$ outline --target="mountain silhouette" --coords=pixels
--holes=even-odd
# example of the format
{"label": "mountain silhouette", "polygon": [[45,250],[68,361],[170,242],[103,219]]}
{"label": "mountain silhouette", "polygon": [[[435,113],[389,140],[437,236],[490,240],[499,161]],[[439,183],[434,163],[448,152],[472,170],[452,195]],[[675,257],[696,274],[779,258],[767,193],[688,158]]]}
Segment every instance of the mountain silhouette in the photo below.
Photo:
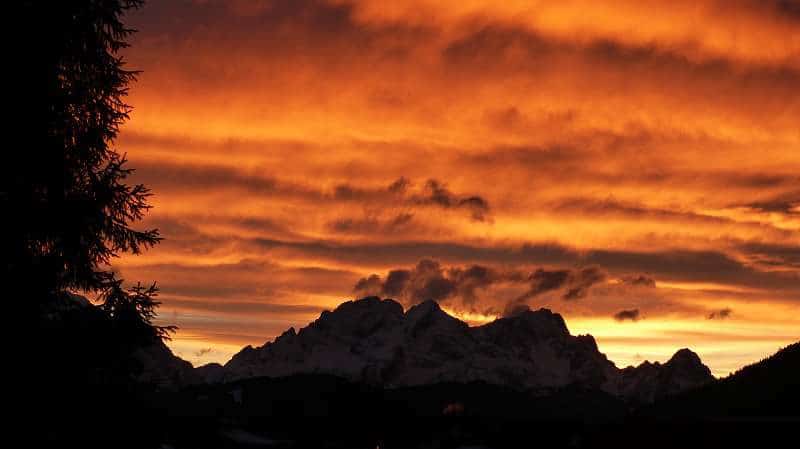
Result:
{"label": "mountain silhouette", "polygon": [[709,370],[691,350],[681,349],[665,364],[646,362],[638,366],[619,369],[601,353],[592,335],[571,336],[563,317],[549,310],[527,311],[474,328],[446,313],[433,301],[425,301],[406,310],[392,299],[367,298],[344,302],[331,312],[326,311],[316,320],[298,332],[291,328],[275,339],[258,348],[247,346],[222,367],[212,365],[198,368],[198,376],[210,381],[232,381],[257,377],[281,377],[299,374],[326,374],[339,376],[350,381],[389,388],[451,383],[483,382],[520,390],[534,390],[543,394],[569,386],[577,386],[594,389],[632,401],[645,402],[700,386],[714,380]]}
{"label": "mountain silhouette", "polygon": [[[57,345],[57,348],[75,346],[78,342],[91,347],[100,347],[103,341],[91,341],[89,336],[107,336],[112,333],[113,320],[101,309],[82,296],[74,294],[67,294],[62,298],[43,304],[40,311],[41,320],[40,329],[51,337],[50,345]],[[163,389],[176,389],[188,384],[201,382],[200,372],[188,362],[174,355],[161,338],[150,337],[137,339],[123,344],[115,343],[114,351],[120,351],[127,364],[124,375],[137,383],[150,385]],[[100,354],[92,363],[103,365],[112,364],[108,354]],[[67,353],[74,357],[83,352],[72,349]],[[58,352],[54,349],[48,352],[51,357],[58,356]]]}
{"label": "mountain silhouette", "polygon": [[800,402],[800,342],[796,342],[782,349],[775,354],[761,361],[745,367],[727,377],[693,390],[667,398],[651,407],[647,412],[654,415],[665,416],[710,417],[718,419],[727,419],[793,417],[800,421],[800,412],[797,407]]}

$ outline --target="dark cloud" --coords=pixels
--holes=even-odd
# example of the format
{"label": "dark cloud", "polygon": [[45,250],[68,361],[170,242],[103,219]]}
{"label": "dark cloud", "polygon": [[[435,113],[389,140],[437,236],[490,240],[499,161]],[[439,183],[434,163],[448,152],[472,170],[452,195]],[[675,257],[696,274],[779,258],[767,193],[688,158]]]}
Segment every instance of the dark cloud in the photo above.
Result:
{"label": "dark cloud", "polygon": [[[720,251],[666,250],[649,252],[599,249],[580,251],[561,245],[550,243],[528,243],[520,245],[473,245],[464,243],[419,241],[383,242],[342,242],[322,240],[264,238],[260,237],[250,238],[206,234],[184,221],[159,220],[158,227],[168,227],[177,231],[160,247],[191,254],[210,252],[215,248],[234,247],[244,254],[261,257],[278,254],[282,257],[293,257],[360,265],[386,266],[388,260],[400,264],[414,264],[424,257],[454,266],[469,264],[481,265],[562,266],[595,266],[623,279],[631,273],[645,273],[662,281],[716,283],[782,291],[782,296],[793,299],[800,290],[800,278],[795,270],[761,270]],[[762,253],[769,256],[761,259],[781,259],[789,269],[799,256],[797,247],[749,243],[741,247],[740,252],[757,255]],[[548,285],[540,279],[533,278],[531,290]],[[592,271],[583,274],[591,279]],[[642,279],[639,286],[650,282]],[[156,272],[154,279],[161,279]]]}
{"label": "dark cloud", "polygon": [[141,161],[136,163],[136,173],[133,179],[137,182],[143,183],[154,190],[167,193],[184,191],[191,192],[222,189],[238,189],[245,190],[249,193],[272,196],[277,195],[300,199],[305,198],[315,200],[322,200],[326,195],[312,188],[279,180],[268,174],[253,170],[243,170],[217,165],[186,164],[174,163],[163,161],[157,163]]}
{"label": "dark cloud", "polygon": [[449,43],[442,51],[442,59],[450,70],[459,74],[467,72],[478,78],[494,79],[503,74],[523,74],[530,77],[545,74],[552,66],[563,64],[566,59],[590,66],[595,74],[623,72],[630,75],[623,79],[629,80],[634,73],[648,78],[648,82],[662,82],[672,90],[677,80],[691,80],[694,86],[710,92],[719,92],[734,85],[740,89],[742,97],[730,100],[743,102],[755,97],[767,89],[773,92],[783,92],[791,98],[800,80],[800,72],[788,67],[775,68],[756,65],[741,67],[740,62],[721,59],[700,59],[687,57],[675,45],[661,46],[654,43],[637,45],[604,39],[597,39],[586,42],[573,42],[549,39],[528,28],[494,23],[483,26]]}
{"label": "dark cloud", "polygon": [[634,322],[640,320],[641,318],[639,309],[631,309],[629,310],[622,310],[614,314],[614,319],[621,322],[626,321],[632,321]]}
{"label": "dark cloud", "polygon": [[[584,297],[591,286],[606,279],[606,273],[598,267],[589,267],[581,269],[546,270],[541,268],[528,275],[522,270],[496,268],[480,265],[472,265],[465,268],[456,266],[445,269],[439,262],[429,259],[423,259],[411,270],[399,269],[390,271],[384,281],[379,275],[373,274],[358,281],[354,287],[356,295],[379,295],[397,298],[408,304],[415,304],[429,299],[437,301],[457,299],[461,306],[474,310],[480,301],[483,292],[490,287],[504,284],[526,289],[525,293],[505,305],[505,313],[527,307],[527,301],[541,294],[552,291],[561,290],[561,299],[572,300]],[[484,312],[488,305],[484,304]]]}
{"label": "dark cloud", "polygon": [[723,252],[713,251],[669,250],[650,252],[602,250],[593,250],[584,254],[583,261],[617,271],[628,272],[645,272],[652,273],[663,279],[688,282],[713,282],[762,288],[797,290],[800,285],[800,277],[796,272],[786,273],[771,271],[762,271],[746,264]]}
{"label": "dark cloud", "polygon": [[714,224],[723,224],[734,223],[730,219],[699,214],[691,212],[669,210],[649,207],[645,205],[621,201],[611,198],[600,199],[580,197],[564,199],[550,205],[553,210],[560,213],[579,214],[591,216],[611,216],[640,219],[647,218],[662,221],[687,221]]}
{"label": "dark cloud", "polygon": [[735,2],[731,1],[719,2],[717,7],[725,8],[736,7],[741,8],[740,14],[751,13],[756,13],[771,20],[800,20],[800,1],[796,0],[740,0]]}
{"label": "dark cloud", "polygon": [[[661,188],[672,185],[704,190],[717,188],[734,189],[749,200],[733,203],[721,202],[719,207],[763,207],[787,212],[793,205],[800,205],[800,192],[796,191],[800,178],[793,172],[789,171],[766,174],[726,170],[700,170],[695,167],[660,167],[656,165],[642,165],[635,171],[625,171],[623,176],[599,163],[605,160],[636,160],[643,146],[667,148],[678,147],[686,148],[729,147],[733,144],[708,136],[690,136],[676,134],[668,130],[648,129],[630,129],[623,132],[604,130],[573,130],[555,140],[515,146],[498,146],[476,154],[457,154],[457,160],[475,170],[488,166],[513,166],[523,168],[531,174],[529,184],[549,187],[553,181],[563,185],[584,185],[588,182],[619,188],[627,186]],[[613,198],[569,197],[548,203],[549,208],[566,213],[591,213],[622,216],[661,218],[675,220],[704,220],[710,224],[732,222],[727,219],[684,210],[671,210]],[[537,128],[568,127],[568,119],[564,118],[561,123],[538,125],[532,122],[529,126]],[[785,190],[787,192],[758,200],[755,192]]]}
{"label": "dark cloud", "polygon": [[795,188],[794,190],[785,191],[785,192],[748,203],[737,205],[755,209],[763,212],[767,212],[789,214],[800,214],[800,191],[796,190],[796,186],[800,183],[800,177],[792,176],[791,178],[780,184],[780,186],[788,185]]}
{"label": "dark cloud", "polygon": [[328,228],[334,232],[343,233],[351,233],[368,234],[396,232],[409,226],[412,222],[414,215],[410,213],[400,213],[387,219],[383,219],[373,216],[369,216],[361,218],[344,218],[335,220],[328,223]]}
{"label": "dark cloud", "polygon": [[505,271],[498,271],[484,266],[476,265],[472,265],[466,269],[456,268],[451,268],[448,273],[458,286],[457,292],[465,303],[470,304],[474,304],[478,299],[477,294],[479,290],[484,289],[498,282],[512,282],[517,281],[520,277],[519,273],[511,270]]}
{"label": "dark cloud", "polygon": [[328,260],[339,260],[347,263],[382,265],[389,259],[400,264],[414,264],[423,256],[451,264],[462,264],[477,260],[482,264],[547,264],[564,265],[580,261],[580,254],[563,246],[549,243],[535,244],[524,244],[516,246],[482,246],[459,243],[419,241],[409,241],[394,243],[339,243],[324,241],[312,241],[294,242],[265,239],[252,239],[245,242],[254,244],[256,250],[287,250],[296,251],[298,255],[318,257]]}
{"label": "dark cloud", "polygon": [[489,212],[489,204],[486,200],[479,196],[471,195],[462,196],[451,192],[445,185],[434,179],[429,179],[425,184],[424,188],[422,193],[411,198],[411,202],[428,205],[433,204],[445,209],[451,209],[458,208],[470,211],[472,218],[477,221],[485,221]]}
{"label": "dark cloud", "polygon": [[774,212],[788,214],[798,214],[800,209],[800,201],[795,200],[791,201],[776,200],[774,201],[754,202],[747,205],[749,207],[765,212]]}
{"label": "dark cloud", "polygon": [[668,224],[673,223],[677,225],[732,226],[743,228],[748,228],[765,235],[773,235],[779,237],[788,236],[790,231],[778,228],[770,223],[738,220],[726,217],[721,217],[683,210],[675,210],[653,207],[643,204],[619,201],[612,198],[600,199],[583,197],[558,200],[549,204],[552,210],[558,214],[574,215],[596,219],[600,217],[610,217],[634,220],[651,221]]}
{"label": "dark cloud", "polygon": [[[332,71],[345,62],[334,60],[333,55],[372,54],[381,50],[385,56],[401,57],[407,50],[407,46],[426,35],[424,28],[395,25],[390,27],[367,26],[357,23],[353,16],[353,6],[343,2],[336,4],[324,0],[218,1],[204,1],[176,0],[165,2],[154,2],[140,12],[132,15],[132,25],[146,29],[150,35],[163,36],[161,43],[166,41],[182,52],[189,51],[188,45],[194,41],[195,45],[202,44],[215,50],[227,61],[236,61],[235,57],[254,50],[290,58],[315,57],[329,60]],[[151,43],[146,42],[136,42],[140,47]],[[393,36],[396,41],[385,42]]]}
{"label": "dark cloud", "polygon": [[598,267],[587,267],[573,272],[568,284],[569,288],[562,298],[569,300],[579,299],[585,297],[590,287],[605,280],[607,276],[605,272]]}
{"label": "dark cloud", "polygon": [[405,297],[413,303],[417,303],[430,299],[436,301],[440,301],[452,295],[456,290],[456,281],[445,274],[444,271],[438,262],[426,259],[419,262],[415,268],[410,272],[407,283],[404,287]]}
{"label": "dark cloud", "polygon": [[419,261],[412,270],[398,269],[389,271],[384,282],[376,273],[357,282],[353,290],[359,295],[376,294],[399,299],[410,305],[427,300],[443,301],[452,298],[459,298],[463,304],[474,304],[477,300],[479,291],[499,282],[520,280],[519,274],[496,270],[485,266],[473,265],[466,268],[457,267],[443,268],[439,262],[429,259],[424,259]]}
{"label": "dark cloud", "polygon": [[725,308],[713,311],[707,315],[707,319],[712,320],[719,320],[726,319],[730,317],[733,311],[729,308]]}
{"label": "dark cloud", "polygon": [[549,291],[558,289],[564,286],[568,281],[571,274],[570,270],[558,270],[550,271],[540,268],[531,274],[528,279],[530,286],[528,290],[514,302],[521,303],[542,293]]}
{"label": "dark cloud", "polygon": [[640,275],[626,276],[623,277],[619,280],[624,284],[634,286],[646,287],[651,288],[656,288],[656,281],[651,277],[641,274]]}
{"label": "dark cloud", "polygon": [[360,279],[352,289],[360,296],[375,296],[383,294],[383,283],[380,277],[376,274],[373,274],[368,277]]}
{"label": "dark cloud", "polygon": [[438,262],[424,258],[412,270],[393,270],[388,273],[385,283],[378,275],[374,274],[366,278],[361,279],[356,285],[354,289],[358,295],[371,294],[379,294],[394,297],[402,300],[409,305],[429,300],[440,301],[453,295],[457,288],[456,280],[449,277]]}
{"label": "dark cloud", "polygon": [[408,179],[404,177],[397,178],[397,180],[390,184],[388,188],[389,192],[397,194],[403,194],[407,191],[411,184],[411,183]]}
{"label": "dark cloud", "polygon": [[569,269],[552,270],[538,269],[529,277],[530,287],[528,291],[515,301],[520,303],[546,292],[561,289],[566,289],[562,295],[562,299],[569,300],[579,299],[585,297],[588,291],[591,286],[605,280],[607,276],[605,272],[598,267],[593,266],[575,270]]}
{"label": "dark cloud", "polygon": [[386,280],[383,284],[381,292],[388,296],[399,297],[402,293],[406,285],[409,281],[411,277],[411,272],[408,270],[393,270],[388,273]]}
{"label": "dark cloud", "polygon": [[550,290],[556,289],[562,287],[567,281],[571,273],[569,270],[561,270],[549,271],[542,269],[537,269],[529,278],[532,284],[531,292],[534,295]]}
{"label": "dark cloud", "polygon": [[[498,130],[504,132],[510,132],[523,134],[533,129],[559,127],[567,127],[573,125],[579,114],[576,110],[572,109],[561,112],[549,112],[542,117],[538,114],[527,114],[515,105],[503,108],[486,110],[484,114],[484,119],[485,123],[489,128]],[[512,152],[515,148],[507,148]]]}
{"label": "dark cloud", "polygon": [[796,245],[786,245],[755,242],[747,242],[736,246],[748,259],[756,263],[767,266],[771,268],[800,269],[800,246]]}
{"label": "dark cloud", "polygon": [[[401,176],[384,188],[363,187],[345,183],[336,185],[331,191],[283,180],[256,170],[243,170],[215,165],[139,162],[134,180],[160,192],[186,192],[195,193],[206,190],[237,189],[256,195],[307,201],[311,203],[327,203],[331,201],[352,202],[382,208],[429,206],[447,210],[465,210],[473,220],[482,221],[489,219],[490,207],[487,200],[475,194],[459,194],[448,189],[445,184],[435,179],[430,179],[420,188],[415,191],[410,180]],[[335,229],[353,230],[373,229],[377,223],[361,222],[345,218],[330,225]],[[404,211],[395,217],[394,224],[398,225],[409,221],[413,214]]]}
{"label": "dark cloud", "polygon": [[[558,51],[558,44],[550,42],[538,35],[527,30],[517,27],[488,25],[449,43],[442,51],[442,58],[450,69],[455,71],[472,70],[478,70],[485,76],[512,68],[516,70],[524,70],[530,73],[535,73],[540,71],[544,68],[538,64],[540,59],[546,56],[551,56]],[[529,58],[520,57],[522,53]]]}

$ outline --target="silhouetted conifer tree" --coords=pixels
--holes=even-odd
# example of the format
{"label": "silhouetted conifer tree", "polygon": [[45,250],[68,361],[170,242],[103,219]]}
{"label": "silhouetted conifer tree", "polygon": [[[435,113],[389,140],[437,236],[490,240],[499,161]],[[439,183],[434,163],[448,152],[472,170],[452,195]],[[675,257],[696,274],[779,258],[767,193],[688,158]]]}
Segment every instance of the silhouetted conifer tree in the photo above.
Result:
{"label": "silhouetted conifer tree", "polygon": [[[130,107],[124,100],[130,83],[135,80],[137,72],[128,70],[120,53],[133,31],[120,21],[125,13],[142,5],[144,0],[61,0],[52,2],[18,1],[19,13],[7,19],[21,23],[25,29],[13,60],[24,74],[15,88],[26,97],[16,112],[22,129],[14,130],[27,139],[20,147],[8,150],[1,174],[0,202],[5,218],[1,248],[4,274],[25,288],[28,296],[38,300],[53,297],[70,290],[93,293],[113,303],[106,308],[116,314],[123,297],[132,304],[141,321],[149,325],[156,302],[145,301],[155,290],[124,290],[110,267],[110,261],[121,253],[137,253],[159,242],[158,230],[152,229],[139,230],[133,227],[149,208],[149,190],[141,184],[130,184],[125,182],[133,170],[127,167],[125,155],[118,152],[114,146],[120,127],[129,117]],[[163,337],[166,328],[153,327]]]}
{"label": "silhouetted conifer tree", "polygon": [[113,320],[123,333],[130,334],[139,340],[148,338],[153,336],[164,339],[170,339],[169,333],[176,330],[175,326],[154,326],[152,322],[156,315],[155,310],[161,303],[155,299],[158,293],[158,289],[155,284],[145,286],[139,283],[127,289],[122,288],[122,281],[116,280],[111,287],[105,290],[102,297],[102,308]]}

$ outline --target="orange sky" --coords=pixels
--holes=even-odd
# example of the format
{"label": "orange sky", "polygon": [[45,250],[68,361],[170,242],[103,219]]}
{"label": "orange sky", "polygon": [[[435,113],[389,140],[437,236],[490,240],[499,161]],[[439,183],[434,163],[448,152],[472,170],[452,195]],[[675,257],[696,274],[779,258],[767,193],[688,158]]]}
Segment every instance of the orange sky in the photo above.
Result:
{"label": "orange sky", "polygon": [[192,363],[224,362],[244,344],[261,345],[290,326],[302,326],[342,300],[364,294],[392,295],[407,305],[433,295],[446,309],[478,323],[510,311],[514,306],[547,307],[564,315],[573,333],[590,333],[617,365],[664,359],[683,346],[694,348],[717,376],[759,359],[800,337],[800,41],[800,2],[785,0],[454,1],[300,0],[154,0],[128,19],[139,31],[125,55],[131,67],[144,71],[128,97],[135,110],[116,144],[155,195],[146,225],[159,227],[166,241],[144,255],[119,259],[115,266],[128,281],[158,281],[162,288],[161,320],[181,327],[170,346]]}

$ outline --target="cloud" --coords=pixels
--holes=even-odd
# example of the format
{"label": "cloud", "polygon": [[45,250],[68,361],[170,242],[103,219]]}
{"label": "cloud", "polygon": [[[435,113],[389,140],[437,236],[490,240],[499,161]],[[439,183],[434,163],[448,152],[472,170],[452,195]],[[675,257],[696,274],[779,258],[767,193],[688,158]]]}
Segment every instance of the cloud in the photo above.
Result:
{"label": "cloud", "polygon": [[635,322],[641,319],[640,313],[639,309],[631,309],[629,310],[622,310],[614,314],[614,319],[620,322],[626,321],[630,321]]}
{"label": "cloud", "polygon": [[368,234],[397,232],[413,225],[412,221],[414,216],[412,213],[402,212],[386,219],[383,219],[373,214],[360,218],[343,218],[337,219],[328,223],[328,227],[335,232],[347,234]]}
{"label": "cloud", "polygon": [[[287,297],[294,297],[301,292],[306,295],[316,295],[341,290],[342,286],[351,285],[359,278],[355,272],[343,269],[319,267],[311,265],[301,266],[284,265],[267,260],[246,258],[233,263],[202,263],[186,261],[186,263],[155,263],[139,265],[121,265],[120,270],[123,277],[129,280],[150,279],[159,280],[164,306],[179,305],[184,307],[222,312],[279,311],[280,306],[267,304],[271,302],[277,303]],[[284,310],[292,308],[287,306]]]}
{"label": "cloud", "polygon": [[[468,196],[458,195],[448,190],[446,186],[434,179],[430,179],[426,182],[422,193],[411,198],[411,201],[418,204],[433,204],[445,209],[464,209],[469,211],[473,219],[477,221],[485,221],[489,212],[489,203],[484,198],[474,195]],[[394,187],[396,183],[389,187]]]}
{"label": "cloud", "polygon": [[726,319],[730,317],[733,311],[729,308],[722,308],[724,309],[715,310],[708,314],[707,319],[712,320],[721,320]]}
{"label": "cloud", "polygon": [[213,351],[213,348],[209,347],[207,348],[202,348],[197,351],[193,354],[196,357],[202,357],[209,354]]}
{"label": "cloud", "polygon": [[[367,277],[362,278],[357,282],[353,288],[353,291],[360,296],[374,296],[387,294],[380,276],[373,274]],[[397,291],[393,291],[393,293],[388,295],[393,297],[397,296],[402,289],[402,287]],[[404,273],[408,273],[405,270]]]}
{"label": "cloud", "polygon": [[[414,182],[402,176],[384,187],[360,186],[349,183],[339,183],[330,190],[326,190],[312,184],[306,184],[278,178],[262,170],[242,169],[220,165],[143,161],[136,164],[137,172],[134,180],[164,194],[190,193],[195,194],[205,191],[217,192],[221,191],[230,192],[231,201],[251,201],[255,197],[263,197],[272,200],[284,200],[296,203],[303,202],[311,204],[354,203],[375,210],[411,209],[424,207],[467,212],[472,220],[485,221],[490,219],[490,206],[488,200],[476,194],[462,194],[453,192],[442,182],[436,179],[429,179],[420,187],[415,189]],[[341,232],[357,230],[373,231],[378,228],[376,220],[364,220],[360,222],[351,218],[342,218],[330,223],[330,228]],[[403,225],[414,216],[408,210],[395,213],[393,225]],[[244,192],[247,196],[241,196],[238,192]]]}
{"label": "cloud", "polygon": [[428,300],[441,301],[453,295],[458,289],[457,280],[446,273],[438,262],[424,258],[411,270],[396,269],[390,271],[383,282],[379,275],[374,274],[367,278],[361,279],[354,288],[357,294],[361,295],[376,294],[395,297],[404,301],[408,306]]}
{"label": "cloud", "polygon": [[565,300],[573,300],[585,297],[590,287],[606,279],[606,274],[598,267],[588,267],[580,269],[570,269],[548,270],[540,268],[529,274],[522,270],[503,268],[497,268],[481,265],[443,267],[438,261],[423,258],[413,269],[398,269],[390,270],[384,279],[376,273],[361,279],[354,285],[354,291],[358,296],[379,295],[401,299],[407,306],[427,300],[442,301],[455,301],[458,307],[469,310],[489,311],[498,302],[498,298],[488,298],[487,289],[504,286],[524,291],[502,308],[507,313],[525,307],[528,300],[551,291],[558,291],[561,298]]}
{"label": "cloud", "polygon": [[[529,4],[485,2],[458,3],[427,0],[415,0],[402,7],[387,9],[377,0],[352,1],[359,17],[366,17],[376,22],[430,24],[453,26],[480,17],[480,23],[504,23],[528,30],[534,30],[550,40],[588,44],[612,40],[628,47],[647,45],[680,53],[688,60],[728,60],[744,64],[757,64],[794,65],[790,59],[797,44],[781,41],[781,34],[796,28],[798,8],[793,0],[737,0],[733,1],[711,0],[669,2],[670,10],[665,10],[659,2],[644,2],[629,0],[617,1],[611,6],[602,2],[582,0],[565,3],[544,3],[532,8]],[[760,40],[735,38],[730,35],[735,29],[747,34],[761,31]],[[581,30],[580,37],[573,34],[576,28]]]}
{"label": "cloud", "polygon": [[776,244],[757,242],[745,242],[736,247],[750,260],[766,266],[773,269],[777,268],[790,269],[800,269],[800,245],[782,244]]}
{"label": "cloud", "polygon": [[221,299],[221,296],[209,300],[198,294],[192,299],[184,299],[173,296],[167,295],[162,298],[165,305],[170,308],[194,313],[213,312],[218,314],[235,315],[260,315],[276,317],[299,316],[313,316],[324,310],[323,306],[303,304],[283,304],[258,300],[245,301],[241,300]]}
{"label": "cloud", "polygon": [[542,269],[537,269],[529,278],[531,285],[528,295],[531,297],[547,291],[560,288],[566,284],[569,279],[571,274],[571,270],[561,270],[549,271]]}
{"label": "cloud", "polygon": [[610,270],[618,270],[626,272],[645,272],[652,273],[660,278],[686,282],[713,282],[758,288],[767,288],[793,290],[797,289],[799,279],[797,273],[785,273],[762,271],[741,262],[732,256],[720,251],[667,250],[651,252],[600,250],[588,251],[583,259],[585,262],[602,266]]}
{"label": "cloud", "polygon": [[[389,267],[393,264],[414,264],[425,257],[452,266],[491,266],[505,265],[566,267],[548,271],[556,271],[576,266],[599,267],[606,273],[630,283],[636,281],[623,279],[635,273],[648,273],[647,278],[657,278],[666,282],[685,282],[713,283],[779,291],[787,298],[800,290],[800,279],[795,269],[797,247],[759,243],[746,244],[738,243],[742,252],[768,264],[770,270],[764,270],[732,254],[721,251],[703,251],[676,249],[645,251],[610,249],[585,249],[580,251],[564,245],[549,243],[527,243],[512,245],[495,242],[422,241],[409,239],[364,241],[340,241],[336,239],[322,240],[299,236],[289,239],[205,232],[185,221],[161,220],[157,224],[175,232],[165,233],[167,239],[159,248],[163,255],[165,250],[176,256],[221,255],[234,251],[239,258],[278,258],[296,263],[309,260],[339,264],[350,267]],[[604,275],[590,269],[570,277],[576,289],[569,297],[578,298],[587,290],[581,287],[581,281],[590,285],[602,279]],[[530,281],[530,293],[535,297],[537,290],[549,286],[545,280],[535,276]],[[158,280],[162,277],[154,271],[151,277]],[[639,287],[649,282],[641,278]],[[545,273],[550,276],[564,276],[557,273]],[[214,229],[222,222],[214,221]],[[230,225],[236,227],[237,218]]]}
{"label": "cloud", "polygon": [[639,275],[625,276],[620,279],[621,282],[627,285],[644,287],[651,288],[656,288],[656,281],[651,277],[641,274]]}
{"label": "cloud", "polygon": [[751,203],[746,206],[764,212],[774,212],[786,214],[800,214],[800,198],[800,194],[798,194],[796,199],[777,199]]}
{"label": "cloud", "polygon": [[571,269],[547,270],[539,268],[528,277],[528,281],[530,285],[529,289],[521,296],[516,301],[522,302],[546,292],[565,288],[562,298],[566,300],[573,300],[585,297],[589,288],[593,285],[606,280],[606,274],[598,267],[593,266],[575,270]]}
{"label": "cloud", "polygon": [[787,214],[800,214],[800,190],[797,190],[797,185],[800,184],[800,177],[790,175],[784,177],[783,182],[776,186],[781,188],[781,191],[761,198],[748,204],[743,204],[743,206],[752,208],[760,211]]}
{"label": "cloud", "polygon": [[399,299],[409,306],[426,300],[443,301],[456,298],[464,306],[475,305],[481,292],[493,285],[504,282],[523,282],[523,277],[518,271],[500,270],[480,265],[473,265],[466,267],[456,267],[444,268],[439,262],[429,259],[422,259],[411,269],[396,269],[388,271],[385,280],[375,273],[356,282],[354,290],[358,295],[380,295]]}
{"label": "cloud", "polygon": [[605,272],[598,267],[587,267],[574,272],[568,284],[569,287],[568,291],[564,294],[563,298],[569,300],[579,299],[585,297],[590,287],[605,280],[607,276]]}

